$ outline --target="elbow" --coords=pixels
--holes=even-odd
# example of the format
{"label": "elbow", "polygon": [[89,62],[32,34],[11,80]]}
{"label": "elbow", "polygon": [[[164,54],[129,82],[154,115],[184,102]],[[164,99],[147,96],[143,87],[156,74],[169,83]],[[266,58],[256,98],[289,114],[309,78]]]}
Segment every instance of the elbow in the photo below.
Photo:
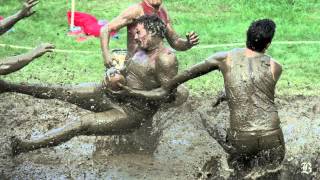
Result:
{"label": "elbow", "polygon": [[11,72],[10,67],[0,67],[0,75],[7,75],[11,73],[12,71]]}
{"label": "elbow", "polygon": [[108,29],[104,27],[107,27],[105,26],[102,28],[100,30],[100,38],[104,38],[106,33],[107,33]]}
{"label": "elbow", "polygon": [[110,29],[108,25],[103,26],[100,30],[100,35],[102,39],[103,39],[107,38],[110,31]]}
{"label": "elbow", "polygon": [[191,48],[187,45],[183,45],[180,43],[176,42],[171,45],[173,49],[177,50],[178,51],[185,51],[190,49]]}
{"label": "elbow", "polygon": [[100,35],[103,37],[108,37],[112,31],[113,32],[117,31],[117,29],[116,28],[111,26],[107,24],[108,25],[103,26],[100,30]]}
{"label": "elbow", "polygon": [[178,38],[179,39],[175,39],[169,40],[168,38],[168,42],[173,49],[177,51],[185,51],[191,48],[186,44],[188,43],[185,43]]}

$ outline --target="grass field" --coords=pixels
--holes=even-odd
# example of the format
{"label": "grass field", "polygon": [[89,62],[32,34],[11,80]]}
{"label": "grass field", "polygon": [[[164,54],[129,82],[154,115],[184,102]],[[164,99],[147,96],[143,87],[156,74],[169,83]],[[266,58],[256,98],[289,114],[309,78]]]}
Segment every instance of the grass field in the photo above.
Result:
{"label": "grass field", "polygon": [[[274,41],[320,41],[320,1],[316,0],[228,0],[163,0],[176,30],[181,36],[192,29],[200,35],[202,45],[233,43],[241,43],[245,41],[245,32],[252,21],[261,18],[272,18],[277,24],[277,30]],[[66,36],[68,29],[66,18],[66,13],[70,6],[65,0],[43,1],[35,8],[37,13],[33,16],[20,22],[14,27],[14,31],[0,37],[0,44],[9,44],[34,47],[42,42],[51,42],[55,44],[57,49],[93,51],[91,54],[71,53],[61,53],[56,52],[38,59],[20,71],[6,76],[5,78],[16,81],[59,83],[78,83],[92,81],[101,81],[104,71],[100,49],[99,39],[94,38],[78,44],[74,38]],[[289,45],[279,44],[272,44],[267,54],[272,56],[282,64],[284,69],[283,74],[278,84],[278,94],[285,95],[319,95],[320,89],[320,60],[320,43],[316,44],[293,44]],[[101,19],[110,20],[131,4],[140,0],[122,0],[116,2],[112,0],[93,0],[91,1],[77,1],[77,10],[90,13]],[[188,82],[188,86],[194,94],[214,93],[223,87],[222,75],[218,72],[214,72],[200,78]],[[181,70],[201,61],[214,52],[230,49],[234,47],[202,48],[198,47],[185,52],[177,52]],[[13,14],[20,7],[21,1],[5,0],[0,0],[0,16],[7,16]],[[124,28],[120,33],[120,39],[111,41],[111,48],[125,48],[126,42],[126,32]],[[0,47],[0,57],[10,56],[23,53],[25,50]]]}

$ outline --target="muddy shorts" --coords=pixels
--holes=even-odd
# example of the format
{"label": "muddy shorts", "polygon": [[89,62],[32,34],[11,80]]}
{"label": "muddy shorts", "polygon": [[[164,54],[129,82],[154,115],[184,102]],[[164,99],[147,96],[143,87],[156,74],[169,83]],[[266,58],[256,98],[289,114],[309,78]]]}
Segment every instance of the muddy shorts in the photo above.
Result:
{"label": "muddy shorts", "polygon": [[244,131],[228,130],[227,138],[227,142],[233,147],[235,151],[230,154],[230,161],[236,161],[244,163],[249,163],[250,166],[263,165],[272,163],[276,163],[280,164],[284,158],[285,152],[285,147],[283,135],[281,128],[273,130],[267,131]]}

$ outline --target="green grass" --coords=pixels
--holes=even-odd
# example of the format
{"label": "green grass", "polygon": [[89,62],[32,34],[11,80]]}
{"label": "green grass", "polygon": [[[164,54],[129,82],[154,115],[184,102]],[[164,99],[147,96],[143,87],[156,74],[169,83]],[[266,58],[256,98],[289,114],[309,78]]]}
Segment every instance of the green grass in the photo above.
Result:
{"label": "green grass", "polygon": [[[202,45],[241,42],[245,42],[245,33],[248,27],[253,20],[264,18],[271,18],[277,23],[277,30],[274,41],[296,41],[300,40],[311,41],[320,41],[320,2],[316,0],[270,0],[266,2],[261,0],[232,0],[228,1],[222,0],[164,0],[164,4],[168,10],[174,26],[177,32],[182,35],[189,31],[193,30],[199,33]],[[86,50],[93,51],[93,54],[66,53],[53,53],[36,60],[21,70],[6,76],[5,78],[16,81],[59,83],[76,83],[92,81],[100,81],[103,75],[103,68],[99,39],[93,39],[80,43],[75,42],[74,38],[66,35],[68,28],[66,20],[66,12],[69,7],[65,0],[47,1],[42,0],[36,8],[37,14],[16,24],[14,32],[3,35],[0,39],[0,43],[34,47],[42,42],[53,42],[58,49],[77,50]],[[319,95],[320,90],[319,71],[320,44],[306,45],[287,45],[273,44],[267,52],[282,64],[284,69],[283,74],[278,84],[277,93],[283,95]],[[93,1],[78,1],[77,10],[90,13],[101,19],[106,19],[110,20],[131,4],[140,0],[113,1],[109,0],[95,0]],[[223,87],[222,75],[218,72],[212,73],[188,82],[187,84],[194,94],[214,93]],[[199,62],[215,52],[230,49],[234,47],[218,47],[209,49],[192,49],[186,52],[177,52],[181,70]],[[0,16],[8,16],[15,12],[20,6],[20,2],[0,0]],[[126,32],[124,28],[120,33],[120,40],[112,40],[111,48],[126,48]],[[19,54],[25,50],[0,47],[0,57],[4,57]]]}

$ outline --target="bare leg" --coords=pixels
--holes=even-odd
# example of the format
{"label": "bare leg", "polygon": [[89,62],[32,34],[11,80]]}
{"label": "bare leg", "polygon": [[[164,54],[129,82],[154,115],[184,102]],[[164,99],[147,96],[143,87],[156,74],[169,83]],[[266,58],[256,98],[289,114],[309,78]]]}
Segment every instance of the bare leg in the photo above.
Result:
{"label": "bare leg", "polygon": [[19,83],[21,84],[6,82],[4,81],[0,81],[0,86],[2,91],[11,92],[15,92],[29,95],[33,96],[37,98],[46,99],[56,99],[68,102],[77,105],[82,108],[96,112],[100,112],[108,110],[112,108],[112,103],[105,95],[102,84],[93,83],[89,83],[71,86],[72,85],[50,85]]}
{"label": "bare leg", "polygon": [[108,111],[99,113],[90,113],[82,117],[78,120],[73,122],[68,123],[63,127],[51,130],[38,139],[25,141],[24,140],[20,140],[14,137],[12,140],[12,149],[14,156],[22,152],[25,152],[45,147],[49,147],[56,146],[69,140],[76,136],[83,135],[106,135],[125,134],[132,131],[140,126],[141,119],[133,115],[128,118],[128,116],[123,110],[113,109]]}

